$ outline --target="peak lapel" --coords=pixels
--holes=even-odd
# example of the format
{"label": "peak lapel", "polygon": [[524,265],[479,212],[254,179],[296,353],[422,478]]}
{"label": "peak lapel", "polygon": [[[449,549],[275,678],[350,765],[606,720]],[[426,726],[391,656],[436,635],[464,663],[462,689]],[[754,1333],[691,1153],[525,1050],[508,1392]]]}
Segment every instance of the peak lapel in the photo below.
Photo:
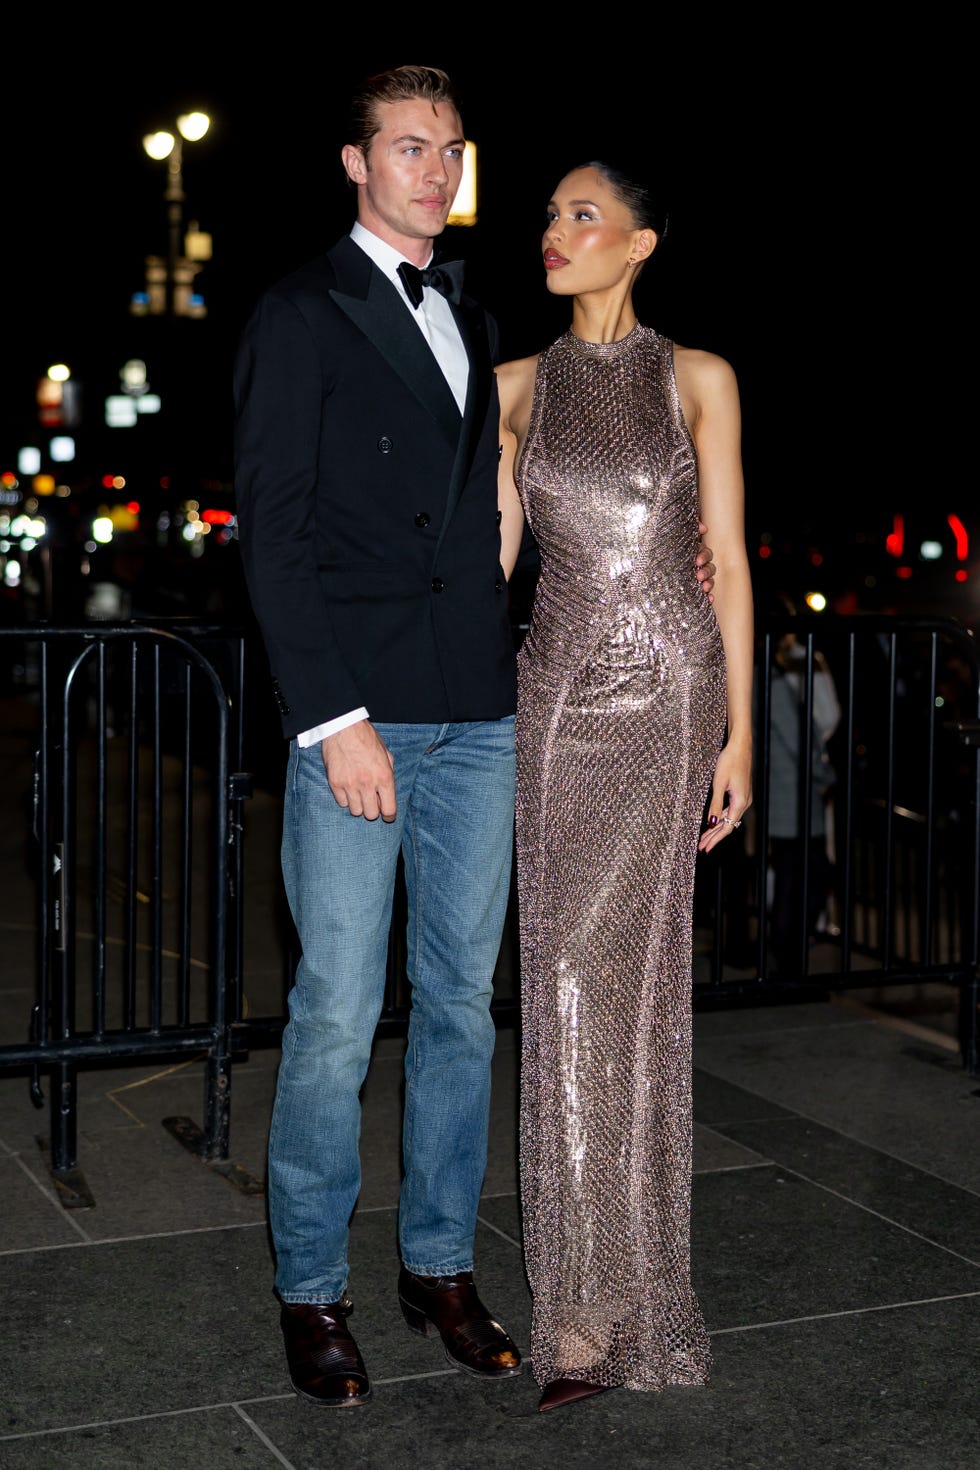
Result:
{"label": "peak lapel", "polygon": [[409,316],[406,306],[393,285],[351,241],[350,247],[367,267],[366,274],[347,251],[341,252],[339,245],[332,254],[337,272],[338,286],[329,293],[334,302],[364,334],[436,421],[450,443],[458,444],[462,419],[449,386],[422,334]]}

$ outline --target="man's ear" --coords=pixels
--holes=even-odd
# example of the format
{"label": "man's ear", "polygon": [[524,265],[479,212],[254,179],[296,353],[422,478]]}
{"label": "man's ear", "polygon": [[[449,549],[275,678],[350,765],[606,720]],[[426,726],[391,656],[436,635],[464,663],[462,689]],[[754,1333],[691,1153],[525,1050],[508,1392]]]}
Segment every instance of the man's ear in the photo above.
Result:
{"label": "man's ear", "polygon": [[367,167],[363,149],[357,145],[347,144],[342,148],[341,159],[345,170],[350,180],[356,184],[366,181]]}

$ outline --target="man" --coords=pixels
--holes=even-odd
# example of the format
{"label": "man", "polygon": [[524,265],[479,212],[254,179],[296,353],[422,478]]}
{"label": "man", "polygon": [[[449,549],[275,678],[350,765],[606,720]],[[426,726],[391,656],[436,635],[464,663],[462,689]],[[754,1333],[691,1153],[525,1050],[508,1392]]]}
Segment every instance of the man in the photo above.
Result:
{"label": "man", "polygon": [[522,1370],[517,1346],[480,1300],[472,1275],[476,1215],[485,1168],[493,1043],[492,982],[507,907],[513,837],[515,668],[497,515],[498,406],[494,373],[497,327],[448,270],[423,277],[461,179],[464,136],[452,83],[436,68],[408,66],[369,78],[355,95],[343,166],[357,193],[357,219],[348,238],[265,293],[245,330],[236,365],[236,489],[245,570],[290,748],[284,808],[282,872],[303,952],[290,996],[269,1145],[269,1207],[286,1356],[294,1389],[317,1404],[348,1407],[369,1397],[369,1376],[348,1325],[348,1225],[359,1191],[359,1101],[382,1001],[396,863],[403,851],[409,917],[407,953],[412,1002],[405,1067],[404,1166],[398,1220],[400,1308],[410,1329],[441,1338],[450,1363],[481,1378],[512,1378]]}

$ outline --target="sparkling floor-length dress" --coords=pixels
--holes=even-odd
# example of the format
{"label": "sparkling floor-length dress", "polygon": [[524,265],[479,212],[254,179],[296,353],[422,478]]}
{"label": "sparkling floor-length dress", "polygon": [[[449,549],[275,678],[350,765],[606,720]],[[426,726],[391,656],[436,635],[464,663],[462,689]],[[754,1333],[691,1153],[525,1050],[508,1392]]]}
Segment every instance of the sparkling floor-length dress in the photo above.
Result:
{"label": "sparkling floor-length dress", "polygon": [[529,432],[518,466],[518,486],[543,562],[527,634],[519,652],[517,841],[522,985],[521,1184],[526,1262],[533,1298],[531,1361],[539,1385],[563,1376],[647,1390],[706,1381],[710,1365],[709,1339],[690,1279],[692,906],[697,839],[725,724],[726,686],[723,650],[714,610],[695,579],[699,509],[696,453],[678,402],[671,341],[639,324],[620,342],[591,345],[568,332],[539,357]]}

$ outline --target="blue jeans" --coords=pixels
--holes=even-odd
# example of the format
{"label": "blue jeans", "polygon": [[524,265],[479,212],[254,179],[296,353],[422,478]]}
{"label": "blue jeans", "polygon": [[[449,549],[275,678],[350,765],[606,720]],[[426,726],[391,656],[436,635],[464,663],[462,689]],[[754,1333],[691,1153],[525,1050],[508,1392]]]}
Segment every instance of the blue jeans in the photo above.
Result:
{"label": "blue jeans", "polygon": [[514,719],[495,721],[437,725],[376,724],[393,755],[398,813],[395,822],[367,821],[338,806],[328,786],[319,745],[290,748],[285,795],[282,862],[286,891],[303,950],[289,998],[269,1144],[269,1212],[276,1257],[275,1290],[286,1302],[332,1302],[342,1297],[348,1278],[348,1226],[360,1189],[360,1093],[383,1000],[389,929],[399,850],[403,851],[408,910],[408,974],[412,991],[405,1069],[404,1170],[397,1229],[402,1262],[418,1274],[443,1275],[472,1268],[477,1209],[485,1171],[494,1026],[489,1007],[509,893],[513,845]]}

